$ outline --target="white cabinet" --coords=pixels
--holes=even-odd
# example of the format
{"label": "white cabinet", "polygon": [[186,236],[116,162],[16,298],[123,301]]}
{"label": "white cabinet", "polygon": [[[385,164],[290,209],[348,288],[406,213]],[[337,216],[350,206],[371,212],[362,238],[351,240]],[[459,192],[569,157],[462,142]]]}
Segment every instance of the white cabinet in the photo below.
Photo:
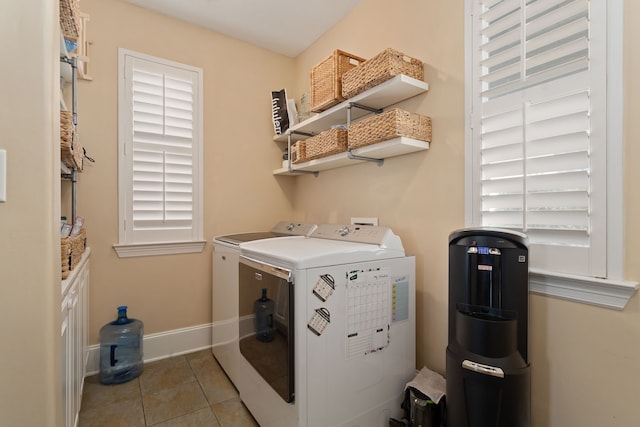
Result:
{"label": "white cabinet", "polygon": [[[384,82],[329,109],[293,126],[286,133],[274,136],[274,141],[281,142],[295,141],[308,138],[308,134],[317,134],[336,125],[344,124],[371,114],[370,109],[382,109],[425,92],[428,90],[428,83],[403,75],[398,75]],[[315,172],[354,164],[365,160],[356,157],[363,157],[381,159],[428,149],[430,143],[405,137],[400,137],[352,150],[298,164],[290,164],[291,167],[284,167],[273,171],[273,175],[296,175],[307,172]],[[369,108],[367,109],[352,107],[352,103]]]}
{"label": "white cabinet", "polygon": [[64,424],[65,427],[72,427],[76,426],[81,403],[84,376],[86,372],[88,353],[88,316],[89,294],[89,261],[90,249],[87,247],[80,262],[67,278],[61,282],[62,297],[61,302],[61,333],[62,393]]}

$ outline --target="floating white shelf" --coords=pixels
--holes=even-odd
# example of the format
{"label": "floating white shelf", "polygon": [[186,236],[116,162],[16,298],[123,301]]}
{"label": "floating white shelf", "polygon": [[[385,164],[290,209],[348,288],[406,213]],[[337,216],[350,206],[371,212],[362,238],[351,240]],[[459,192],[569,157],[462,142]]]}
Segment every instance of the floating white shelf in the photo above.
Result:
{"label": "floating white shelf", "polygon": [[[429,149],[429,143],[427,142],[405,137],[399,137],[394,139],[389,140],[352,150],[353,155],[379,159],[383,159]],[[366,161],[358,159],[350,159],[347,152],[344,152],[298,164],[292,164],[293,171],[289,171],[288,168],[280,168],[273,171],[273,175],[289,175],[287,176],[299,175],[306,172],[317,172],[356,164]]]}

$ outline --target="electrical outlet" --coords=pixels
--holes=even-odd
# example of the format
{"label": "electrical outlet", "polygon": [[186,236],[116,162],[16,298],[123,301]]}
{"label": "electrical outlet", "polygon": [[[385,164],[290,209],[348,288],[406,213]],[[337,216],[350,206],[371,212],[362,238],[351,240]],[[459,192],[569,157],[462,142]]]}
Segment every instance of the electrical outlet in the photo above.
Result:
{"label": "electrical outlet", "polygon": [[372,217],[351,217],[351,225],[367,225],[378,226],[378,218]]}

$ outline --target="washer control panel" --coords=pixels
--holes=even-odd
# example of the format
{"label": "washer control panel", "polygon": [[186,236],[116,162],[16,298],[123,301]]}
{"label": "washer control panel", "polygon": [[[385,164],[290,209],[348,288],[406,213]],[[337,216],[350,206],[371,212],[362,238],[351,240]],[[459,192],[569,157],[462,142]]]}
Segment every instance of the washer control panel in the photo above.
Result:
{"label": "washer control panel", "polygon": [[319,224],[317,228],[311,233],[310,237],[330,239],[372,244],[383,245],[389,239],[394,236],[390,228],[382,226],[356,225],[330,224]]}
{"label": "washer control panel", "polygon": [[275,225],[271,230],[272,234],[273,233],[284,235],[288,235],[307,236],[316,228],[316,224],[310,223],[299,222],[283,221]]}

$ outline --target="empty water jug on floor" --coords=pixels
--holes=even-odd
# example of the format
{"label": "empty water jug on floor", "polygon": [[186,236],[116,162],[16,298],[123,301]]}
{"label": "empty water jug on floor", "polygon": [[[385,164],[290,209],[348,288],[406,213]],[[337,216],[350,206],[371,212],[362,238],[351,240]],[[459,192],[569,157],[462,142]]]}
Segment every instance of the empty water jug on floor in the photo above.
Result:
{"label": "empty water jug on floor", "polygon": [[143,370],[143,343],[143,321],[127,318],[127,306],[119,306],[117,319],[103,326],[100,331],[100,362],[99,381],[104,384],[116,384],[126,382],[139,376]]}

